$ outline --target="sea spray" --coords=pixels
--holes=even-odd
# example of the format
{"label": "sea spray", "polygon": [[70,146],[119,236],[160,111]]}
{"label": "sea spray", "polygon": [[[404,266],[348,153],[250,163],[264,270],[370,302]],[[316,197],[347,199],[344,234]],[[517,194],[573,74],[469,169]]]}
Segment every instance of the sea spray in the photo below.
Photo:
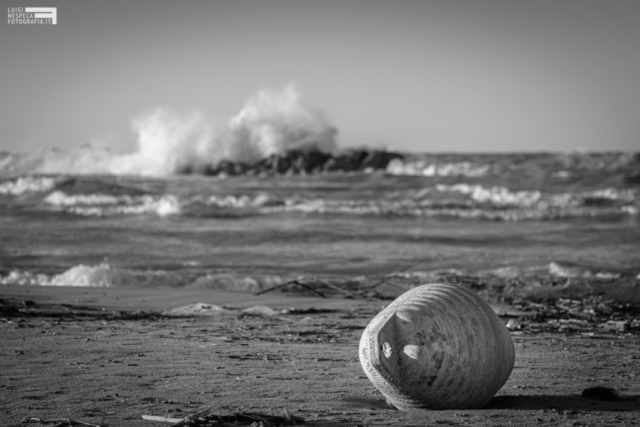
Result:
{"label": "sea spray", "polygon": [[137,134],[138,151],[132,154],[115,157],[111,162],[109,169],[112,174],[169,175],[187,169],[197,171],[204,169],[207,164],[218,162],[222,157],[220,151],[216,146],[213,124],[208,121],[202,112],[197,112],[182,114],[167,109],[159,108],[133,120],[133,127]]}
{"label": "sea spray", "polygon": [[283,153],[293,150],[315,150],[330,152],[337,148],[337,130],[322,111],[308,105],[294,85],[290,84],[278,90],[263,89],[248,99],[240,111],[223,126],[218,126],[202,112],[196,111],[187,113],[174,111],[167,108],[156,108],[140,115],[132,120],[132,127],[136,135],[137,150],[130,153],[117,153],[105,148],[88,145],[72,150],[47,149],[23,155],[5,156],[0,174],[12,176],[31,173],[98,174],[163,176],[187,172],[203,172],[224,160],[235,162],[253,163],[271,155]]}
{"label": "sea spray", "polygon": [[299,92],[292,83],[279,90],[264,89],[249,98],[238,114],[230,119],[226,127],[216,131],[212,122],[207,120],[202,112],[182,114],[166,109],[159,108],[134,120],[133,127],[137,134],[138,152],[114,158],[108,171],[115,174],[165,175],[186,172],[201,172],[223,160],[247,163],[254,163],[268,156],[293,150],[310,150],[331,151],[336,149],[336,130],[321,111],[307,106]]}
{"label": "sea spray", "polygon": [[228,133],[223,139],[227,148],[226,158],[230,160],[251,163],[271,155],[286,152],[292,150],[309,150],[332,151],[337,148],[336,138],[337,130],[329,122],[325,115],[319,110],[308,107],[304,104],[300,94],[292,84],[279,91],[275,91],[267,89],[260,91],[251,98],[237,115],[230,120],[228,127]]}

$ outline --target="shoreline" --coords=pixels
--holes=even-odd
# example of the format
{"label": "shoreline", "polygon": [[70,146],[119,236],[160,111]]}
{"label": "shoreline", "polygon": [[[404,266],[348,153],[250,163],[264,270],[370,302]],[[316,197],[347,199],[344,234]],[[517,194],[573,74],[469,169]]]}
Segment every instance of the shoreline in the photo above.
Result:
{"label": "shoreline", "polygon": [[240,308],[246,308],[257,305],[263,305],[274,308],[284,309],[294,306],[298,308],[308,308],[312,307],[323,308],[347,309],[357,307],[364,304],[364,300],[354,300],[338,298],[322,298],[282,293],[268,293],[257,296],[249,292],[207,289],[181,288],[133,288],[99,287],[44,286],[14,285],[0,285],[0,297],[7,297],[32,300],[36,303],[55,304],[73,304],[96,308],[104,308],[110,310],[139,310],[160,312],[169,307],[179,307],[199,302],[218,305],[230,305]]}

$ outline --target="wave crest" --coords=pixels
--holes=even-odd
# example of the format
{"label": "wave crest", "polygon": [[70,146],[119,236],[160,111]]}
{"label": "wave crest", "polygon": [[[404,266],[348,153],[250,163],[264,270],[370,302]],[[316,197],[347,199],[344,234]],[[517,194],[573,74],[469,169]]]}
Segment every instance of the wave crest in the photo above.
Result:
{"label": "wave crest", "polygon": [[429,177],[463,176],[468,177],[481,177],[487,175],[491,170],[491,165],[487,164],[483,164],[477,165],[470,162],[457,162],[440,164],[423,159],[415,160],[392,159],[386,168],[388,174],[395,175],[422,176]]}
{"label": "wave crest", "polygon": [[180,204],[176,196],[170,194],[159,197],[148,195],[135,196],[125,195],[116,196],[104,194],[84,194],[70,195],[60,191],[54,191],[45,198],[44,202],[52,206],[53,209],[69,213],[85,216],[106,216],[140,214],[156,214],[160,216],[165,216],[179,214],[181,210]]}
{"label": "wave crest", "polygon": [[5,180],[0,182],[0,194],[3,195],[19,196],[26,193],[39,192],[45,192],[51,190],[58,184],[59,180],[51,177],[41,176],[27,176],[14,179]]}

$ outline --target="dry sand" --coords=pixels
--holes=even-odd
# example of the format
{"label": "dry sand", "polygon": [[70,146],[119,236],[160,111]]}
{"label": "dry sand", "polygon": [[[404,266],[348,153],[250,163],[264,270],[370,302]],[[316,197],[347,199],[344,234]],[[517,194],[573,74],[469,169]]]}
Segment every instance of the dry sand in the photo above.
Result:
{"label": "dry sand", "polygon": [[[513,335],[517,360],[511,377],[487,408],[480,410],[415,411],[405,412],[388,409],[382,396],[367,379],[360,367],[357,348],[363,328],[387,302],[299,297],[272,292],[258,297],[249,294],[206,290],[155,290],[64,288],[3,286],[0,295],[6,302],[34,301],[23,307],[32,314],[0,312],[0,426],[15,425],[27,417],[66,418],[115,426],[157,426],[170,424],[143,420],[141,415],[159,415],[180,418],[209,407],[217,414],[231,414],[237,409],[248,412],[281,415],[284,408],[313,426],[352,425],[536,425],[640,425],[640,338],[632,335],[600,334],[590,337],[560,334]],[[260,317],[234,314],[214,317],[186,318],[160,318],[112,311],[160,310],[174,303],[178,306],[198,302],[241,307],[264,305],[278,309],[293,307],[336,310]],[[615,388],[623,397],[613,402],[581,397],[582,390],[596,386]]]}

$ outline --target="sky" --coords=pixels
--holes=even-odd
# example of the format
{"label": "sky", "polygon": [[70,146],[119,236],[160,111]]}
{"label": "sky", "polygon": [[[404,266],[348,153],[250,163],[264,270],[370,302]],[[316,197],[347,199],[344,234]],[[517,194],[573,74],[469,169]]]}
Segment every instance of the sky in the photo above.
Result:
{"label": "sky", "polygon": [[639,150],[640,139],[640,0],[430,0],[408,1],[344,0],[179,1],[113,0],[0,0],[6,15],[8,7],[57,7],[57,25],[10,25],[5,18],[0,24],[0,149],[22,152],[47,147],[73,148],[89,143],[106,145],[118,150],[133,150],[136,140],[130,124],[135,117],[160,106],[178,111],[202,111],[215,123],[226,123],[259,88],[280,88],[293,81],[308,102],[323,110],[338,131],[338,142],[342,147],[361,146],[420,152],[474,152]]}

